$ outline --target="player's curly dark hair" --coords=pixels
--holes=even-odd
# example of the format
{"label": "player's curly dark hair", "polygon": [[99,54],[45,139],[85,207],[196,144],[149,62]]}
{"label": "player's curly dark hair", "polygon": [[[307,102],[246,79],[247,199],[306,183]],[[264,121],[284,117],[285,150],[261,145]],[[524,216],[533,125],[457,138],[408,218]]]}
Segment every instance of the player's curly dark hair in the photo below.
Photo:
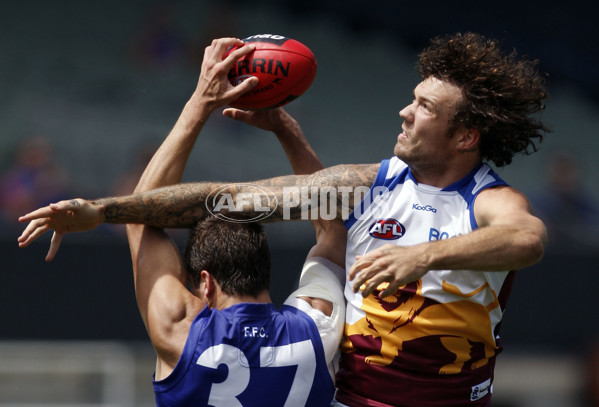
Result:
{"label": "player's curly dark hair", "polygon": [[186,269],[193,285],[197,287],[200,283],[200,274],[202,270],[207,270],[216,280],[224,292],[229,295],[246,295],[257,296],[262,290],[270,288],[271,258],[266,235],[261,225],[255,222],[239,223],[225,221],[215,217],[209,217],[198,223],[190,232],[185,253]]}
{"label": "player's curly dark hair", "polygon": [[483,160],[491,160],[499,167],[510,164],[514,155],[521,152],[527,154],[537,151],[536,139],[540,142],[549,130],[540,120],[530,116],[544,109],[548,94],[545,83],[545,75],[538,72],[538,60],[518,59],[515,50],[508,54],[503,52],[498,41],[488,39],[474,32],[434,38],[429,46],[420,54],[417,69],[423,79],[432,77],[455,84],[463,90],[464,102],[458,107],[450,126],[450,130],[456,130],[462,125],[469,129],[476,129],[481,133],[480,150]]}

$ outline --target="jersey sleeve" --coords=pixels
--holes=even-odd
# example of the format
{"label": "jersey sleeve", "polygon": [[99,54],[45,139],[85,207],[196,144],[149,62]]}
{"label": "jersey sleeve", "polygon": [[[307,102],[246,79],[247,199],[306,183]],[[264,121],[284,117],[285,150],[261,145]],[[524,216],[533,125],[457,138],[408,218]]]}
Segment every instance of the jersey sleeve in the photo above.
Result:
{"label": "jersey sleeve", "polygon": [[[343,291],[343,284],[345,280],[345,270],[327,259],[320,257],[311,257],[304,264],[300,278],[298,289],[289,296],[284,304],[297,308],[309,315],[314,321],[319,331],[323,346],[327,363],[332,366],[338,351],[343,332],[345,319],[345,303]],[[330,317],[319,310],[313,308],[305,301],[297,297],[301,296],[320,298],[333,302],[333,310]]]}

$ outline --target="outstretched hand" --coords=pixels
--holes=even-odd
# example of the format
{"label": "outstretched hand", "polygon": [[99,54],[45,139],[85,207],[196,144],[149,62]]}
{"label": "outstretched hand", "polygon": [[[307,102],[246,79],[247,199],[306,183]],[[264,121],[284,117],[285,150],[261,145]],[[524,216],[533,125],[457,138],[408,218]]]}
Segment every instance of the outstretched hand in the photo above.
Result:
{"label": "outstretched hand", "polygon": [[390,284],[380,292],[379,298],[383,298],[396,292],[399,287],[419,279],[428,271],[422,264],[420,260],[422,256],[417,246],[411,247],[401,247],[390,244],[387,244],[362,256],[357,256],[357,259],[350,269],[348,277],[352,284],[352,291],[357,292],[363,288],[362,293],[363,297],[367,297],[382,283],[388,282]]}
{"label": "outstretched hand", "polygon": [[90,230],[102,223],[103,219],[103,215],[99,206],[89,201],[82,199],[74,199],[66,201],[61,201],[38,209],[19,218],[19,222],[29,222],[29,223],[18,239],[19,247],[24,248],[48,230],[53,229],[54,231],[51,241],[50,248],[46,257],[46,261],[51,261],[55,256],[59,248],[63,235],[70,232],[78,232]]}

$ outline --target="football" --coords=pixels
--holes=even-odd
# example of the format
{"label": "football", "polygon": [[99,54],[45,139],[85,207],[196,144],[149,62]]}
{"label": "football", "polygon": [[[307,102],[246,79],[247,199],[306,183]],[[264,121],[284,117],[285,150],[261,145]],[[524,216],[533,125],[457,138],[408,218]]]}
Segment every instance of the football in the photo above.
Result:
{"label": "football", "polygon": [[[246,43],[251,43],[256,46],[254,51],[238,60],[228,75],[230,82],[235,86],[251,76],[257,77],[259,81],[257,86],[234,101],[229,106],[246,110],[255,110],[268,109],[282,106],[294,100],[304,93],[312,83],[316,75],[317,65],[315,57],[311,50],[299,41],[281,35],[259,34],[242,39]],[[225,58],[234,48],[233,47],[226,53]]]}

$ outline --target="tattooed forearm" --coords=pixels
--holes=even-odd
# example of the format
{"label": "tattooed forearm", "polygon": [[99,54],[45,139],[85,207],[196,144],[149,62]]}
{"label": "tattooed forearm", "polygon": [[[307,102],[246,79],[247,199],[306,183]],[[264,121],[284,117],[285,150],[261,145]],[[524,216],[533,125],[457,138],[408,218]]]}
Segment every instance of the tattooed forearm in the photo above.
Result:
{"label": "tattooed forearm", "polygon": [[215,184],[209,183],[199,183],[195,184],[180,184],[122,197],[115,197],[100,199],[95,202],[104,206],[104,223],[133,223],[166,228],[188,228],[209,215],[206,210],[204,201],[210,190],[214,188]]}
{"label": "tattooed forearm", "polygon": [[347,217],[348,213],[361,198],[357,195],[368,189],[374,180],[378,169],[378,163],[367,165],[341,165],[325,169],[310,175],[292,175],[279,177],[248,183],[198,183],[174,185],[128,196],[105,198],[94,202],[103,206],[104,222],[111,223],[139,223],[157,227],[180,228],[191,227],[199,221],[211,215],[220,216],[230,220],[272,222],[272,221],[306,219],[322,216],[321,206],[335,203],[336,207],[328,210],[332,217]]}

